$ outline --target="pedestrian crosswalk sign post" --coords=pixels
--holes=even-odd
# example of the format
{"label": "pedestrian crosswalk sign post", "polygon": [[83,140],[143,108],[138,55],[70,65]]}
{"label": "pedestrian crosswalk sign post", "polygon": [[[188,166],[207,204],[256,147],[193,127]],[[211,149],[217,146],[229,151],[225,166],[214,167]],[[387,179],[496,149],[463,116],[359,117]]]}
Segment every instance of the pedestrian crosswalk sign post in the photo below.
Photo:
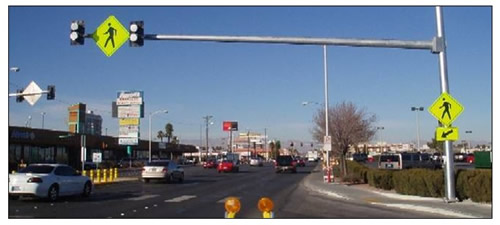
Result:
{"label": "pedestrian crosswalk sign post", "polygon": [[462,112],[464,109],[462,105],[454,98],[450,94],[446,93],[442,93],[429,108],[428,111],[445,126],[449,126]]}
{"label": "pedestrian crosswalk sign post", "polygon": [[438,141],[455,141],[459,139],[459,134],[458,127],[437,127],[436,130],[436,138],[434,138]]}
{"label": "pedestrian crosswalk sign post", "polygon": [[127,29],[111,14],[96,30],[92,36],[95,41],[97,46],[103,51],[105,55],[109,57],[113,55],[115,51],[119,49],[129,38],[129,33]]}

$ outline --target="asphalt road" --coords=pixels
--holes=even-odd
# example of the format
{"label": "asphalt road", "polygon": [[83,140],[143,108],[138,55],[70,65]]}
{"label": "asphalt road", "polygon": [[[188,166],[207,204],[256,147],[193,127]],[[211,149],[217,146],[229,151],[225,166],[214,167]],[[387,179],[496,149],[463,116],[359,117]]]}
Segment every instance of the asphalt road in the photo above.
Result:
{"label": "asphalt road", "polygon": [[331,198],[307,189],[301,183],[306,176],[315,171],[316,163],[308,163],[306,167],[299,167],[297,174],[287,173],[275,174],[272,164],[266,164],[262,167],[251,167],[247,165],[242,166],[239,173],[217,173],[215,169],[204,169],[200,167],[189,166],[185,167],[185,183],[171,183],[157,182],[143,183],[139,181],[124,182],[97,186],[90,198],[72,197],[63,198],[53,203],[47,201],[34,199],[9,200],[9,218],[224,218],[224,200],[231,196],[238,197],[241,202],[241,209],[236,218],[261,218],[261,213],[257,208],[257,202],[262,197],[270,197],[274,202],[274,207],[275,218],[428,218],[437,216],[370,205],[365,203],[349,202]]}

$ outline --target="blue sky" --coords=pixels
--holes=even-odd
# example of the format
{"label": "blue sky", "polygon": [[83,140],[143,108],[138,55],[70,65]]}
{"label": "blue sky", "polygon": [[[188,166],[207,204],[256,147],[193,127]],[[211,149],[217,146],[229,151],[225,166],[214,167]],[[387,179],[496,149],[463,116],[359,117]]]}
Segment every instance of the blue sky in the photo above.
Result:
{"label": "blue sky", "polygon": [[[170,41],[146,41],[143,48],[130,48],[127,43],[110,58],[106,57],[91,39],[86,39],[84,46],[69,46],[69,25],[72,20],[85,20],[87,33],[91,33],[110,15],[115,15],[127,28],[130,21],[144,20],[146,34],[233,35],[356,38],[378,39],[431,40],[437,33],[434,7],[9,7],[8,28],[8,65],[21,67],[18,73],[9,72],[9,93],[24,87],[33,79],[44,89],[50,84],[56,85],[56,100],[48,101],[43,97],[33,106],[24,103],[16,103],[14,98],[9,98],[9,125],[23,126],[28,116],[32,116],[31,127],[41,127],[41,112],[45,112],[45,128],[67,130],[67,106],[79,102],[87,103],[87,107],[103,117],[103,125],[112,136],[118,134],[118,121],[111,117],[111,104],[119,90],[144,90],[147,116],[152,111],[167,109],[170,113],[153,117],[153,133],[163,128],[167,122],[173,123],[176,135],[185,140],[199,140],[202,116],[213,115],[214,124],[210,131],[210,137],[227,137],[222,130],[222,120],[237,120],[241,131],[249,130],[263,132],[266,127],[270,137],[285,141],[290,139],[311,141],[312,116],[319,106],[301,106],[302,100],[324,102],[323,75],[323,50],[321,46],[312,46]],[[409,109],[413,106],[429,107],[440,94],[438,57],[427,50],[410,50],[329,46],[328,50],[329,96],[331,106],[342,101],[350,101],[378,117],[375,126],[384,126],[384,130],[373,138],[391,142],[410,142],[416,140],[416,114]],[[492,68],[491,7],[443,7],[448,53],[448,77],[451,94],[466,108],[454,124],[460,129],[460,138],[474,141],[491,142]],[[421,142],[429,141],[438,123],[426,110],[419,113]],[[148,139],[148,120],[146,116],[141,122],[141,138]],[[472,134],[465,135],[465,130],[472,130]]]}

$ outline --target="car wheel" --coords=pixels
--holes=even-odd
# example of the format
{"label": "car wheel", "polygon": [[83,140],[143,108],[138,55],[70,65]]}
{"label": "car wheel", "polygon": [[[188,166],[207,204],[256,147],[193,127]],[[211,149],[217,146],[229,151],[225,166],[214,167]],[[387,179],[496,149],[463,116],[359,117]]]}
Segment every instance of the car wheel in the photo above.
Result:
{"label": "car wheel", "polygon": [[184,173],[181,173],[181,176],[180,176],[178,181],[181,183],[183,183],[184,179]]}
{"label": "car wheel", "polygon": [[145,183],[149,183],[149,179],[145,178],[144,178],[141,180]]}
{"label": "car wheel", "polygon": [[91,182],[87,181],[84,186],[82,196],[85,197],[89,197],[91,194],[92,190],[92,186]]}
{"label": "car wheel", "polygon": [[292,170],[292,173],[297,173],[297,170]]}
{"label": "car wheel", "polygon": [[9,195],[9,199],[12,200],[18,200],[19,198],[19,196],[17,196]]}
{"label": "car wheel", "polygon": [[48,191],[48,199],[51,201],[56,201],[58,197],[59,192],[58,187],[58,186],[54,184],[51,186],[50,187]]}
{"label": "car wheel", "polygon": [[173,174],[170,174],[167,178],[167,183],[171,183],[173,180]]}

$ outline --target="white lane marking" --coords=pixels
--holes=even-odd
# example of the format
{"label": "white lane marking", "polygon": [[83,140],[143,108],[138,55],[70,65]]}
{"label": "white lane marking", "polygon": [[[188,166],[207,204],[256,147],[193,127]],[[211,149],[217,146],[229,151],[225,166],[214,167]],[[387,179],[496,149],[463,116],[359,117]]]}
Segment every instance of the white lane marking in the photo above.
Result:
{"label": "white lane marking", "polygon": [[[217,201],[217,203],[225,203],[226,199],[230,197],[228,196],[229,197],[226,197],[222,199]],[[243,197],[236,196],[237,200],[238,199],[241,200],[242,198]],[[236,197],[234,196],[230,196],[232,197]]]}
{"label": "white lane marking", "polygon": [[194,198],[198,197],[197,196],[191,195],[184,195],[182,196],[177,197],[163,201],[166,202],[180,202],[188,200]]}
{"label": "white lane marking", "polygon": [[145,200],[148,199],[157,197],[160,195],[142,195],[144,196],[135,197],[126,199],[126,200],[135,201]]}
{"label": "white lane marking", "polygon": [[478,218],[471,215],[463,214],[465,213],[456,212],[444,209],[442,209],[431,207],[427,207],[415,205],[407,204],[389,204],[381,203],[371,202],[371,204],[397,208],[424,212],[429,213],[439,214],[447,216],[451,216],[465,218]]}

